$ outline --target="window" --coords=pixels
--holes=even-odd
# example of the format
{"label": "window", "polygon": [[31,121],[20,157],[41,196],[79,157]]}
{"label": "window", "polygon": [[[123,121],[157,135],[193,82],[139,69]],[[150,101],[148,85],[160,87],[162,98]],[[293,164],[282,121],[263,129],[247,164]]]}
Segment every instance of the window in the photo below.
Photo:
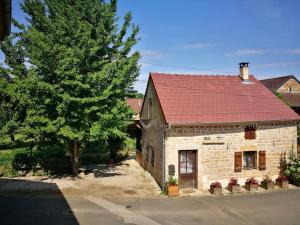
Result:
{"label": "window", "polygon": [[290,85],[288,89],[289,93],[292,93],[292,87]]}
{"label": "window", "polygon": [[267,158],[266,155],[266,151],[259,151],[257,155],[257,151],[247,151],[243,152],[235,152],[234,157],[234,172],[241,172],[243,168],[245,170],[253,169],[266,170],[266,162]]}
{"label": "window", "polygon": [[243,152],[243,168],[246,169],[256,169],[257,165],[257,152],[255,151],[247,151]]}
{"label": "window", "polygon": [[152,119],[152,109],[153,111],[152,106],[152,100],[150,97],[148,100],[148,119]]}
{"label": "window", "polygon": [[152,167],[154,167],[155,157],[154,149],[151,147],[151,163]]}
{"label": "window", "polygon": [[251,126],[247,126],[245,129],[245,139],[255,139],[256,137],[256,131],[255,127]]}
{"label": "window", "polygon": [[148,162],[149,158],[149,150],[150,150],[149,146],[147,146],[145,154],[145,161]]}

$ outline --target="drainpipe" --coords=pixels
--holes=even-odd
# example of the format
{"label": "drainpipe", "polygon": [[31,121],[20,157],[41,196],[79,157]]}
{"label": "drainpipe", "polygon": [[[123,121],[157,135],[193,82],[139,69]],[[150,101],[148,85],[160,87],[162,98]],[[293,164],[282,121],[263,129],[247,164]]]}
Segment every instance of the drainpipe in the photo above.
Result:
{"label": "drainpipe", "polygon": [[162,150],[163,158],[163,182],[162,186],[164,187],[165,179],[165,131],[162,132],[163,144]]}
{"label": "drainpipe", "polygon": [[171,126],[170,124],[166,124],[165,129],[164,128],[162,133],[163,143],[163,150],[162,148],[163,154],[163,181],[165,184],[166,180],[166,172],[165,157],[165,142],[166,134],[167,130],[170,130]]}

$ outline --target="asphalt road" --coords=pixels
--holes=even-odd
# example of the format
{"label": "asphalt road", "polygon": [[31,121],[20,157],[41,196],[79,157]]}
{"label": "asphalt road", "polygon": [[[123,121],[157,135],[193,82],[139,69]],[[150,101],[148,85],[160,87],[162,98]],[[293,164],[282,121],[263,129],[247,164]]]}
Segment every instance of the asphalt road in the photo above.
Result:
{"label": "asphalt road", "polygon": [[212,197],[193,197],[158,199],[150,199],[118,198],[108,199],[88,197],[88,198],[70,198],[65,199],[63,196],[49,197],[40,197],[4,196],[0,197],[0,225],[90,225],[115,225],[130,224],[155,225],[218,225],[300,225],[300,189],[293,190],[260,194],[251,194],[236,196]]}

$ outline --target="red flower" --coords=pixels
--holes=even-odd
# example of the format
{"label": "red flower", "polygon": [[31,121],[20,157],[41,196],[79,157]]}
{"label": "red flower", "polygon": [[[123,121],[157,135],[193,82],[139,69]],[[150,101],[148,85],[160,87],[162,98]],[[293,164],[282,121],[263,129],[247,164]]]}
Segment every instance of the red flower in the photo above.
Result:
{"label": "red flower", "polygon": [[212,187],[217,188],[221,188],[222,186],[220,182],[216,181],[217,182],[213,182],[211,185]]}
{"label": "red flower", "polygon": [[259,183],[258,180],[257,180],[253,177],[249,178],[246,180],[246,183],[253,184],[258,184]]}
{"label": "red flower", "polygon": [[278,176],[278,178],[276,180],[283,182],[288,180],[288,178],[286,176],[282,175],[283,176]]}
{"label": "red flower", "polygon": [[239,184],[238,183],[238,179],[236,179],[232,177],[229,181],[228,185],[231,186],[238,186]]}

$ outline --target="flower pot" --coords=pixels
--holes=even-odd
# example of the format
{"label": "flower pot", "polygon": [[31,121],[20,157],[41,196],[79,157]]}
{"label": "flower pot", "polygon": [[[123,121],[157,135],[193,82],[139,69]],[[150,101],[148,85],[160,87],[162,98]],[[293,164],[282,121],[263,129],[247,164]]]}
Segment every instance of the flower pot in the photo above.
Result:
{"label": "flower pot", "polygon": [[289,188],[289,184],[288,181],[276,180],[276,184],[282,189],[288,189]]}
{"label": "flower pot", "polygon": [[240,185],[228,185],[228,189],[231,193],[235,194],[240,192]]}
{"label": "flower pot", "polygon": [[262,186],[263,187],[267,190],[272,191],[274,191],[274,183],[272,182],[268,183],[263,183]]}
{"label": "flower pot", "polygon": [[222,187],[215,187],[211,185],[210,188],[210,192],[215,195],[221,195],[222,193]]}
{"label": "flower pot", "polygon": [[179,186],[177,185],[168,185],[168,196],[171,197],[179,196]]}
{"label": "flower pot", "polygon": [[246,181],[245,186],[245,187],[248,191],[253,192],[259,191],[258,190],[258,184],[247,183]]}

